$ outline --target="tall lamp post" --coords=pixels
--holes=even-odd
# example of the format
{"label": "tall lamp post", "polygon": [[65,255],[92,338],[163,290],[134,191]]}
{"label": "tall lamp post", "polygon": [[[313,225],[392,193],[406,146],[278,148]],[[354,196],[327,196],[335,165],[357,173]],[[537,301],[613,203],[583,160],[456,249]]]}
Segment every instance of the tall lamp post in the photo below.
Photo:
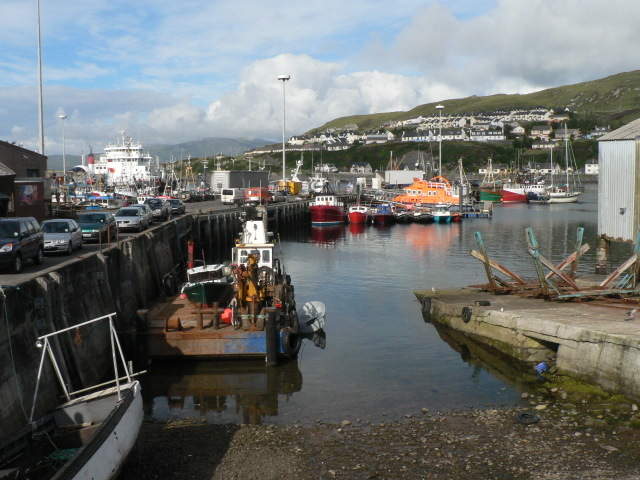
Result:
{"label": "tall lamp post", "polygon": [[442,175],[442,109],[445,107],[442,105],[437,105],[436,108],[439,112],[439,164],[438,175]]}
{"label": "tall lamp post", "polygon": [[[63,163],[62,182],[62,186],[65,187],[66,185],[66,151],[65,128],[65,120],[67,116],[63,114],[58,116],[62,121],[62,129],[63,151]],[[63,196],[65,203],[67,200],[67,192],[66,187],[63,191]]]}
{"label": "tall lamp post", "polygon": [[285,83],[290,79],[290,75],[279,75],[278,80],[282,81],[283,87],[283,110],[282,133],[282,189],[285,190],[286,188],[286,174],[285,151],[285,104]]}

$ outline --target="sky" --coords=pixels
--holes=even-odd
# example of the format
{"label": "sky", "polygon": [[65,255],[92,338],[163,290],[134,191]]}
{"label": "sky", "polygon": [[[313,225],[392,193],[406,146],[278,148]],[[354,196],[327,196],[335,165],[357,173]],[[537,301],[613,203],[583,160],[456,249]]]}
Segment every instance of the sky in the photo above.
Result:
{"label": "sky", "polygon": [[[122,130],[144,145],[159,144],[170,145],[206,138],[243,138],[282,141],[283,123],[286,138],[303,133],[338,117],[407,110],[422,104],[475,95],[526,93],[596,79],[640,68],[640,2],[587,0],[440,0],[365,0],[309,2],[298,0],[134,0],[39,0],[45,155],[66,154],[101,152],[106,145],[116,142]],[[40,152],[38,104],[38,0],[0,0],[0,139]],[[278,75],[291,75],[287,82],[278,81]]]}

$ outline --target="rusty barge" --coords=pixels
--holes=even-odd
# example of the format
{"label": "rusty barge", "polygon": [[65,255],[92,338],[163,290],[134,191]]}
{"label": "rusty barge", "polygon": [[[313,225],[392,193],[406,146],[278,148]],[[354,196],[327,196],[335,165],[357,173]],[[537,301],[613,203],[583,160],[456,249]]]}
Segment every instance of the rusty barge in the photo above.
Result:
{"label": "rusty barge", "polygon": [[147,309],[139,310],[138,315],[146,326],[147,356],[151,358],[183,357],[200,358],[248,357],[265,357],[268,364],[276,364],[279,358],[296,358],[301,342],[293,286],[281,260],[275,257],[272,235],[267,229],[266,208],[248,208],[243,215],[242,230],[231,253],[231,260],[219,265],[194,265],[192,259],[186,272],[187,278],[180,291]]}

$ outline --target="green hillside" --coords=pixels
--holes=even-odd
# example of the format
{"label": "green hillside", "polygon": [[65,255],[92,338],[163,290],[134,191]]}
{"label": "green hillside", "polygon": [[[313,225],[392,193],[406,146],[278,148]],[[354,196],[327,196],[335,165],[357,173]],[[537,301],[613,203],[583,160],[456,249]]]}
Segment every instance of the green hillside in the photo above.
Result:
{"label": "green hillside", "polygon": [[361,131],[381,128],[384,122],[408,119],[421,115],[433,115],[437,113],[435,106],[441,103],[445,108],[442,114],[468,114],[494,111],[499,109],[510,110],[518,108],[532,109],[538,107],[551,108],[562,111],[566,108],[573,112],[578,119],[589,119],[593,124],[608,125],[615,128],[640,117],[640,70],[613,75],[602,79],[548,89],[524,95],[512,95],[500,94],[482,97],[474,96],[461,99],[454,99],[420,105],[406,112],[395,112],[348,116],[335,119],[312,131],[322,131],[332,128],[341,128],[355,123]]}

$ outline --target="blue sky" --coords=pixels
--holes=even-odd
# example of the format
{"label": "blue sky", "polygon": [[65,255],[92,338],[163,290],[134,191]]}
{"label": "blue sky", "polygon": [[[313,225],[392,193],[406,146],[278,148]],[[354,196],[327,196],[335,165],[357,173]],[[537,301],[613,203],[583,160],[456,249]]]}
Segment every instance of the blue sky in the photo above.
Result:
{"label": "blue sky", "polygon": [[[564,0],[553,2],[538,0],[471,0],[449,1],[413,0],[362,0],[321,2],[245,0],[138,0],[134,2],[119,0],[40,0],[44,104],[45,155],[62,152],[61,114],[65,114],[66,153],[78,155],[92,148],[98,153],[123,130],[144,144],[173,144],[210,137],[281,139],[283,91],[277,75],[292,75],[286,86],[286,136],[297,135],[340,116],[406,110],[421,104],[474,95],[521,93],[586,81],[640,68],[639,3],[626,1]],[[36,0],[0,0],[0,139],[19,143],[39,152]]]}

